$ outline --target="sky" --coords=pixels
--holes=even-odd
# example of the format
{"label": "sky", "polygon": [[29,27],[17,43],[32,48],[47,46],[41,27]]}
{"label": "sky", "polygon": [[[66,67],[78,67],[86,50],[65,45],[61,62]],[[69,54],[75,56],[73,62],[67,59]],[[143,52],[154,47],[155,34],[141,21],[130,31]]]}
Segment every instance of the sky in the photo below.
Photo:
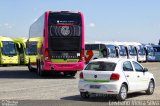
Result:
{"label": "sky", "polygon": [[160,0],[0,0],[0,36],[19,37],[28,37],[29,33],[29,28],[32,23],[46,11],[50,10],[51,11],[63,11],[61,10],[79,11],[84,14],[85,24],[85,42],[100,41],[132,41],[144,43],[151,43],[158,44],[160,37]]}

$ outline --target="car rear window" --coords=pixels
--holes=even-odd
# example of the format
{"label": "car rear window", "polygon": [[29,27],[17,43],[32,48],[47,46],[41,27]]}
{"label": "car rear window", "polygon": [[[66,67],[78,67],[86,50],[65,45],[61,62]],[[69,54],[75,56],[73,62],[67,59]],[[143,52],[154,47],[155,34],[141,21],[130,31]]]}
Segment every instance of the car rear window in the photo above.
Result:
{"label": "car rear window", "polygon": [[108,62],[91,62],[93,63],[89,63],[86,67],[85,70],[89,70],[102,71],[114,71],[116,66],[116,63]]}

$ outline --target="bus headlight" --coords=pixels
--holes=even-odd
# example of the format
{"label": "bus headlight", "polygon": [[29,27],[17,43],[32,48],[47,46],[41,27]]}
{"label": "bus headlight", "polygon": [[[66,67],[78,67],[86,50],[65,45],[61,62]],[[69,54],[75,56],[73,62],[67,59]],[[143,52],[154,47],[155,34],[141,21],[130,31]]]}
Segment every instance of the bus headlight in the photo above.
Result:
{"label": "bus headlight", "polygon": [[25,58],[26,61],[30,60],[28,59],[30,58]]}
{"label": "bus headlight", "polygon": [[3,58],[2,57],[2,61],[5,61],[7,59]]}
{"label": "bus headlight", "polygon": [[50,61],[50,59],[47,55],[45,58],[46,61]]}

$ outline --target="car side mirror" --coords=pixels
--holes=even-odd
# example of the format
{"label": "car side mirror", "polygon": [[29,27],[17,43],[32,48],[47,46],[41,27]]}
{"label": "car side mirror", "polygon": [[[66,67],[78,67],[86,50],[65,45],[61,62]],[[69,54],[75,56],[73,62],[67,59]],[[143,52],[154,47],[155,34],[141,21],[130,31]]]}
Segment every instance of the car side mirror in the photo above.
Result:
{"label": "car side mirror", "polygon": [[144,67],[143,72],[148,72],[148,70],[149,69],[145,68]]}

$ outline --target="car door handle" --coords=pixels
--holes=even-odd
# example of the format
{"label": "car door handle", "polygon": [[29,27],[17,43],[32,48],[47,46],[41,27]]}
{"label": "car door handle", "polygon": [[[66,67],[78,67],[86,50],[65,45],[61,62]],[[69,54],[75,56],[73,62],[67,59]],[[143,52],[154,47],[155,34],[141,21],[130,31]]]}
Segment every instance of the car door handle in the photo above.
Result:
{"label": "car door handle", "polygon": [[126,77],[129,77],[129,75],[126,75]]}
{"label": "car door handle", "polygon": [[137,77],[139,78],[141,76],[138,75]]}

